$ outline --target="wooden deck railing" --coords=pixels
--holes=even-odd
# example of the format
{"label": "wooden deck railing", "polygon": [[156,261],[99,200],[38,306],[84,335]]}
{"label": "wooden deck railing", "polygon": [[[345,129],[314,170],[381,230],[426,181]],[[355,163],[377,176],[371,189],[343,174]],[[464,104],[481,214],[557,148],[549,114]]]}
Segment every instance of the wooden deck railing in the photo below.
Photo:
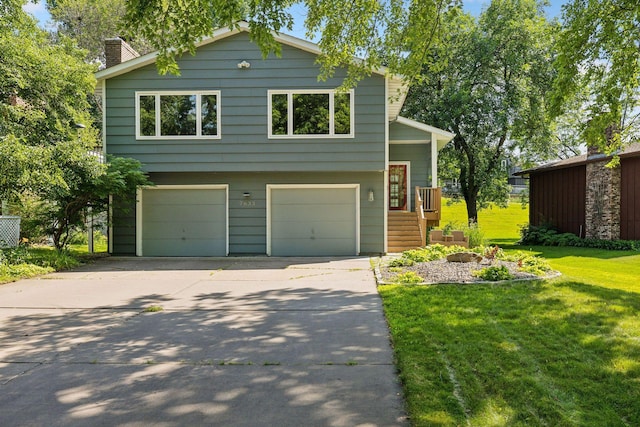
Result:
{"label": "wooden deck railing", "polygon": [[421,187],[416,186],[415,191],[415,209],[419,228],[421,237],[421,245],[422,247],[426,246],[427,219],[426,219],[423,208],[424,204],[422,197]]}
{"label": "wooden deck railing", "polygon": [[441,197],[442,193],[441,188],[423,187],[417,187],[417,192],[419,188],[419,190],[426,218],[429,220],[439,220],[441,212]]}
{"label": "wooden deck railing", "polygon": [[[425,221],[422,232],[426,235],[427,227],[436,227],[440,225],[441,209],[442,189],[439,187],[416,187],[416,215],[418,215],[418,221],[420,221],[423,216]],[[420,209],[418,209],[418,204],[420,204]]]}

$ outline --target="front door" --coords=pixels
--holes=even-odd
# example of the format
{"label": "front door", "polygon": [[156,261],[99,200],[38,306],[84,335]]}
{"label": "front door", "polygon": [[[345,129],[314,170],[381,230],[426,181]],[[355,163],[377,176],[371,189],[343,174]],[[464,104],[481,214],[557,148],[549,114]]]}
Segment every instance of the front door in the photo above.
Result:
{"label": "front door", "polygon": [[389,210],[407,210],[407,164],[389,164]]}

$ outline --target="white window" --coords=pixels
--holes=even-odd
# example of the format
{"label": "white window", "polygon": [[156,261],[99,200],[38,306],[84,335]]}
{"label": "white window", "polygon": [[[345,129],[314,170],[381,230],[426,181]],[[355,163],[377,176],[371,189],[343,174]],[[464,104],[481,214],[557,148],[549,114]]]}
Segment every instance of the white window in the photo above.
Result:
{"label": "white window", "polygon": [[165,91],[163,92],[136,92],[136,139],[220,139],[220,91]]}
{"label": "white window", "polygon": [[270,138],[316,138],[320,137],[349,138],[354,137],[354,91],[340,92],[333,90],[290,90],[286,91],[270,90],[268,94],[268,130]]}

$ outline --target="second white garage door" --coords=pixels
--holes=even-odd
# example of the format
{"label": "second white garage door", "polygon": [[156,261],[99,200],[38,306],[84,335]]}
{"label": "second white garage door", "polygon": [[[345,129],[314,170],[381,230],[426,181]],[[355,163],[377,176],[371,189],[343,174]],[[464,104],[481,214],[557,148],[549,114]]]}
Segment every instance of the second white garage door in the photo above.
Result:
{"label": "second white garage door", "polygon": [[359,185],[354,184],[326,185],[267,185],[267,254],[275,256],[350,256],[359,254]]}

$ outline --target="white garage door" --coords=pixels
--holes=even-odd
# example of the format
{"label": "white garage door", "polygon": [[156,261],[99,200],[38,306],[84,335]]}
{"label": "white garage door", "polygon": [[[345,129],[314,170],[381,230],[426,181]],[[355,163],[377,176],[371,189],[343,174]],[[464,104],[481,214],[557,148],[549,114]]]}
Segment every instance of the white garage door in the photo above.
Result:
{"label": "white garage door", "polygon": [[350,256],[359,254],[359,185],[351,185],[268,185],[268,221],[267,254],[275,256]]}
{"label": "white garage door", "polygon": [[160,186],[155,188],[143,189],[139,195],[138,206],[138,255],[147,256],[226,256],[228,252],[227,211],[227,186]]}

